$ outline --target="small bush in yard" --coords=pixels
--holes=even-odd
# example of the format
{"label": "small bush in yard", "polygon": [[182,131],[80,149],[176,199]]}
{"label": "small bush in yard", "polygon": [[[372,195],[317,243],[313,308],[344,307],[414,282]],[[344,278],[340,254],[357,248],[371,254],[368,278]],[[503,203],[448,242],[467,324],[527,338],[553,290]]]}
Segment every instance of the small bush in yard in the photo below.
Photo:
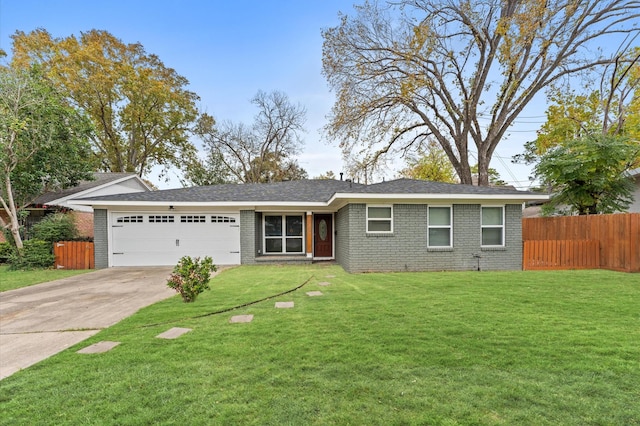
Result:
{"label": "small bush in yard", "polygon": [[69,214],[57,213],[46,217],[38,223],[34,224],[30,232],[30,238],[47,241],[53,243],[59,241],[66,241],[73,240],[77,237],[78,233],[75,222],[74,217]]}
{"label": "small bush in yard", "polygon": [[208,256],[201,260],[199,257],[193,258],[189,256],[183,256],[174,268],[172,273],[169,278],[167,285],[180,293],[184,302],[194,302],[197,296],[205,290],[210,288],[208,284],[210,279],[210,275],[218,269],[213,263],[212,258]]}

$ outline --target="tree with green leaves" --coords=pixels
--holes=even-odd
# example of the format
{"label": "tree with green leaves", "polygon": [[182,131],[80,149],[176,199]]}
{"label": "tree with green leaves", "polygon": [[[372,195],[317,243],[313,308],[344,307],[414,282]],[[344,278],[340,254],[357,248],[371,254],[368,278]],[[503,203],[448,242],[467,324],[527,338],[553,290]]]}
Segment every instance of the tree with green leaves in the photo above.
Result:
{"label": "tree with green leaves", "polygon": [[479,185],[489,185],[489,165],[498,145],[505,140],[510,127],[524,109],[538,94],[557,82],[580,73],[596,72],[626,55],[624,51],[612,58],[594,48],[613,43],[627,35],[632,38],[639,33],[640,3],[634,0],[575,1],[506,0],[400,0],[386,3],[370,2],[357,6],[355,16],[342,15],[340,25],[323,31],[323,72],[337,97],[326,129],[328,137],[338,141],[347,161],[371,173],[388,157],[414,150],[425,140],[436,140],[446,153],[462,183],[472,184],[470,150],[477,151]]}
{"label": "tree with green leaves", "polygon": [[36,64],[42,67],[47,78],[62,92],[66,94],[74,106],[84,112],[91,120],[95,129],[92,135],[93,149],[101,170],[115,172],[135,172],[141,177],[150,172],[153,167],[162,166],[165,172],[171,166],[181,166],[181,159],[194,154],[195,148],[189,140],[191,128],[197,117],[195,102],[199,99],[196,94],[187,90],[188,81],[173,69],[169,68],[155,55],[147,53],[140,43],[127,44],[106,31],[94,30],[82,33],[78,37],[54,38],[45,30],[39,29],[27,34],[18,30],[13,36],[12,67],[26,69]]}
{"label": "tree with green leaves", "polygon": [[425,149],[419,149],[416,155],[410,155],[406,162],[408,166],[400,172],[401,176],[406,178],[426,180],[449,183],[456,183],[459,181],[454,169],[445,152],[434,142],[429,142]]}
{"label": "tree with green leaves", "polygon": [[8,229],[17,248],[21,250],[23,246],[20,230],[21,209],[32,202],[35,197],[46,191],[58,190],[77,185],[80,180],[90,180],[95,166],[92,160],[89,138],[91,126],[88,120],[66,104],[62,96],[45,81],[37,70],[24,71],[0,66],[0,203],[9,223],[0,217],[0,223],[3,229]]}
{"label": "tree with green leaves", "polygon": [[547,120],[538,131],[536,140],[526,142],[524,153],[514,156],[514,161],[529,164],[536,163],[545,152],[564,143],[596,134],[625,136],[631,141],[640,142],[640,48],[631,49],[626,58],[605,68],[599,79],[599,84],[587,84],[591,82],[578,80],[590,88],[583,93],[567,87],[555,87],[550,90],[549,97],[550,104],[546,112]]}
{"label": "tree with green leaves", "polygon": [[544,207],[544,213],[559,212],[563,214],[577,214],[581,215],[611,213],[626,210],[632,201],[634,186],[626,172],[632,168],[634,159],[640,154],[639,145],[622,136],[614,136],[598,133],[563,143],[551,148],[544,153],[535,168],[535,172],[542,182],[553,190],[549,204]]}
{"label": "tree with green leaves", "polygon": [[256,106],[258,111],[253,123],[249,125],[227,121],[217,124],[211,115],[203,114],[200,118],[195,132],[203,141],[207,151],[221,159],[234,181],[246,183],[257,183],[306,178],[306,173],[297,163],[294,158],[303,144],[301,137],[306,119],[306,109],[300,105],[291,103],[287,95],[277,91],[269,93],[259,91],[251,102]]}

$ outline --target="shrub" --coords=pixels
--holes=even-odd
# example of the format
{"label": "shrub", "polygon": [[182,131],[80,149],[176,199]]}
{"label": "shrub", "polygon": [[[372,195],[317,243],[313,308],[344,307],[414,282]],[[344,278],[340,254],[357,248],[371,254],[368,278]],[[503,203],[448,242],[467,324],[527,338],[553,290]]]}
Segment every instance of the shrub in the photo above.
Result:
{"label": "shrub", "polygon": [[73,216],[68,214],[56,213],[46,217],[38,223],[34,224],[30,231],[30,237],[34,239],[47,241],[51,243],[58,241],[67,241],[75,239],[77,237],[78,233]]}
{"label": "shrub", "polygon": [[10,257],[13,253],[15,249],[13,245],[9,242],[7,241],[5,242],[0,242],[0,264],[2,263],[6,263],[8,262]]}
{"label": "shrub", "polygon": [[10,269],[14,270],[19,269],[50,268],[54,264],[55,258],[52,252],[51,243],[43,240],[32,239],[24,242],[24,248],[18,252],[18,250],[13,251],[9,257]]}
{"label": "shrub", "polygon": [[210,289],[209,282],[211,273],[217,270],[211,258],[207,256],[201,261],[199,257],[193,258],[189,256],[183,256],[173,270],[167,283],[169,287],[174,289],[181,294],[182,298],[185,303],[194,302],[197,296],[205,290]]}

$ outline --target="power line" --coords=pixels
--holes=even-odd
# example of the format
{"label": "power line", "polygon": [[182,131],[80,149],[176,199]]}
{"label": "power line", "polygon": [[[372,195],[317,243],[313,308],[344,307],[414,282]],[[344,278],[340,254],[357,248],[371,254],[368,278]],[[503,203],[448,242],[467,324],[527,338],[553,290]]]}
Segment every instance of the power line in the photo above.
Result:
{"label": "power line", "polygon": [[[521,119],[530,119],[547,118],[547,115],[526,116],[524,116],[518,115],[518,118]],[[491,115],[480,113],[479,113],[475,115],[479,118],[483,118],[488,117]]]}

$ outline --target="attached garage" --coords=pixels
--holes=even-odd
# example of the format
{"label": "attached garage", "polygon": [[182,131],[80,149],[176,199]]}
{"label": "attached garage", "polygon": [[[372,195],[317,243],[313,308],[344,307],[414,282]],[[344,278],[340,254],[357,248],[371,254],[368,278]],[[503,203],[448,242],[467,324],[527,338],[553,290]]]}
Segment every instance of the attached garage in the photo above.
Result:
{"label": "attached garage", "polygon": [[161,213],[147,212],[110,212],[111,266],[150,266],[175,265],[182,256],[199,257],[210,256],[216,265],[229,265],[240,264],[240,225],[239,214],[229,213],[212,213],[182,212],[169,214],[165,211]]}

